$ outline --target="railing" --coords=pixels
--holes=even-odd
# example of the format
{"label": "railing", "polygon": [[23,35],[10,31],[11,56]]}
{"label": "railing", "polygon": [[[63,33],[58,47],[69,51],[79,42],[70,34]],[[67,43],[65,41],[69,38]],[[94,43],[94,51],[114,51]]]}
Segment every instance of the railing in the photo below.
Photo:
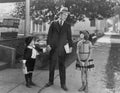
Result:
{"label": "railing", "polygon": [[31,26],[30,31],[30,33],[46,33],[47,34],[49,26],[49,24],[48,23],[38,24],[33,23],[33,22],[32,20],[30,26],[31,24],[30,28]]}
{"label": "railing", "polygon": [[16,50],[15,48],[10,47],[2,45],[0,45],[0,61],[4,62],[8,64],[9,64],[10,67],[14,66],[12,65],[15,64]]}
{"label": "railing", "polygon": [[[12,32],[15,31],[15,32],[18,32],[18,34],[24,34],[24,31],[25,31],[25,21],[24,20],[20,20],[20,22],[18,26],[16,26],[16,24],[15,24],[15,28],[13,28],[14,27],[14,25],[13,26],[11,26],[12,24],[10,24],[11,22],[8,22],[6,23],[6,20],[4,20],[4,24],[3,23],[0,23],[0,30],[1,32],[11,32],[12,31]],[[40,24],[35,24],[35,23],[33,23],[32,19],[30,23],[30,32],[26,32],[30,34],[32,33],[47,33],[49,28],[49,24],[48,23],[44,23],[41,25]],[[8,23],[9,23],[9,24]],[[8,25],[8,26],[7,25]],[[9,25],[10,25],[10,26]]]}

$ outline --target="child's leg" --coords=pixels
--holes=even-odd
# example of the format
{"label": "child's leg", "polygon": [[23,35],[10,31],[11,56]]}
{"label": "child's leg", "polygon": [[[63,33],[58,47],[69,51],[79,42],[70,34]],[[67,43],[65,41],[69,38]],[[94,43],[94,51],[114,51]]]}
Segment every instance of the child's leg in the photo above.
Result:
{"label": "child's leg", "polygon": [[34,68],[35,63],[35,59],[31,59],[30,72],[29,72],[30,84],[31,85],[35,86],[36,85],[35,82],[34,84],[32,80]]}
{"label": "child's leg", "polygon": [[87,81],[88,76],[87,69],[85,71],[85,81],[86,89],[88,86],[88,79]]}
{"label": "child's leg", "polygon": [[82,68],[81,71],[81,75],[82,87],[78,90],[80,91],[84,91],[86,86],[86,79],[85,68]]}
{"label": "child's leg", "polygon": [[23,63],[23,71],[25,78],[26,83],[26,87],[31,88],[30,85],[29,70],[29,63],[27,62],[25,63]]}
{"label": "child's leg", "polygon": [[86,88],[85,86],[85,91],[89,90],[88,89],[88,78],[87,80],[88,76],[87,69],[85,71],[85,84]]}
{"label": "child's leg", "polygon": [[32,80],[33,73],[31,72],[29,73],[30,81],[30,85],[36,86],[34,85],[36,85]]}
{"label": "child's leg", "polygon": [[27,74],[25,74],[26,87],[31,88],[30,83],[29,73]]}

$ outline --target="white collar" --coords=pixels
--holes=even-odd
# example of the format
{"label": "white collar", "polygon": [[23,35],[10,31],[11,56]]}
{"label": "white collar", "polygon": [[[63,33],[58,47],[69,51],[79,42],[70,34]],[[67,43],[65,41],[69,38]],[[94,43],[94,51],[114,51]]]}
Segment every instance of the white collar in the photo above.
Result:
{"label": "white collar", "polygon": [[31,49],[35,48],[35,45],[31,46],[29,46],[27,47]]}
{"label": "white collar", "polygon": [[62,21],[62,26],[65,21],[65,20],[60,20],[59,18],[59,23]]}

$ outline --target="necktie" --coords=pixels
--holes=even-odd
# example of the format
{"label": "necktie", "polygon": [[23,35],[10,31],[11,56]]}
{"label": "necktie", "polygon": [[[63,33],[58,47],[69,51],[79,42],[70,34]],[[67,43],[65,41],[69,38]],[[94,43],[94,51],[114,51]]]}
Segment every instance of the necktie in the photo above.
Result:
{"label": "necktie", "polygon": [[62,19],[60,22],[60,26],[62,26]]}

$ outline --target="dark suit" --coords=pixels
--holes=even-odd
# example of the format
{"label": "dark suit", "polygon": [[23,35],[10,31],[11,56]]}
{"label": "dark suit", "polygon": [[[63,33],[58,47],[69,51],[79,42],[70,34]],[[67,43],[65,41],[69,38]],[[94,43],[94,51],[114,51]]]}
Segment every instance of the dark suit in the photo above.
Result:
{"label": "dark suit", "polygon": [[50,65],[49,69],[50,73],[49,74],[49,82],[52,82],[53,84],[54,80],[54,74],[56,62],[58,62],[59,67],[59,71],[60,77],[61,85],[65,85],[66,74],[65,67],[65,63],[66,53],[64,47],[65,44],[68,43],[69,43],[70,47],[72,47],[72,43],[71,30],[71,25],[65,21],[62,26],[59,25],[59,21],[53,21],[49,29],[47,41],[47,44],[51,46],[52,50],[50,52],[50,60],[49,64],[50,62],[49,67]]}
{"label": "dark suit", "polygon": [[[31,59],[32,53],[32,49],[31,49],[26,46],[25,50],[24,51],[24,55],[23,59],[26,60],[26,65],[28,72],[35,70],[34,69],[35,61],[35,57],[34,60],[32,57]],[[40,46],[36,45],[35,44],[35,48],[38,52],[42,52],[42,49],[38,47]]]}

